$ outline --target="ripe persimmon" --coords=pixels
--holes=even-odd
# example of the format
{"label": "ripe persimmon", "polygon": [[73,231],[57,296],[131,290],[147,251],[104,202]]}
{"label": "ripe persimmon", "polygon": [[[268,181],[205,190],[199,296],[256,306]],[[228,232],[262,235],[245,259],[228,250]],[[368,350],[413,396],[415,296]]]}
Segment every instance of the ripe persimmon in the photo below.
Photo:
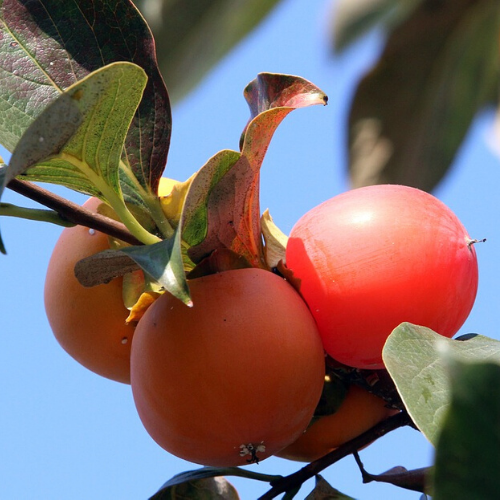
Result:
{"label": "ripe persimmon", "polygon": [[189,285],[194,305],[191,309],[167,293],[158,298],[139,321],[132,346],[131,361],[131,380],[133,395],[140,419],[151,436],[159,445],[176,456],[199,464],[215,466],[236,466],[259,461],[277,452],[295,440],[307,427],[322,393],[325,372],[324,353],[315,323],[303,300],[287,282],[273,273],[258,269],[246,268],[217,273],[190,280]]}
{"label": "ripe persimmon", "polygon": [[277,453],[278,457],[296,461],[309,462],[316,460],[358,436],[383,420],[396,413],[398,411],[387,407],[386,401],[355,385],[351,385],[338,410],[334,414],[322,416],[314,420],[304,433],[293,443],[281,451]]}
{"label": "ripe persimmon", "polygon": [[427,327],[444,336],[451,337],[459,330],[471,311],[478,287],[478,264],[473,242],[457,216],[442,202],[430,194],[411,187],[396,185],[378,185],[351,190],[334,197],[309,211],[293,227],[286,247],[286,263],[300,283],[300,292],[316,320],[326,352],[339,362],[356,368],[373,369],[383,368],[382,351],[386,339],[395,328],[404,321]]}
{"label": "ripe persimmon", "polygon": [[[81,226],[63,229],[53,251],[47,270],[44,293],[45,307],[48,320],[55,337],[64,350],[85,367],[102,376],[124,383],[130,383],[130,351],[134,328],[125,321],[129,313],[123,302],[122,293],[122,278],[117,278],[108,283],[89,288],[82,286],[75,277],[74,270],[75,265],[79,260],[110,248],[108,237],[103,233]],[[95,212],[101,202],[96,198],[91,198],[85,202],[84,207]]]}
{"label": "ripe persimmon", "polygon": [[[52,330],[57,340],[67,353],[88,369],[106,378],[125,383],[130,383],[130,352],[134,326],[125,323],[130,311],[124,306],[122,290],[123,278],[117,278],[108,283],[90,288],[86,288],[79,283],[74,274],[74,266],[79,260],[110,248],[108,237],[103,233],[81,226],[76,226],[63,230],[56,244],[48,266],[45,284],[44,296],[46,313]],[[161,178],[159,188],[159,195],[167,195],[176,183],[170,179]],[[84,207],[96,213],[101,201],[93,197],[84,202]]]}

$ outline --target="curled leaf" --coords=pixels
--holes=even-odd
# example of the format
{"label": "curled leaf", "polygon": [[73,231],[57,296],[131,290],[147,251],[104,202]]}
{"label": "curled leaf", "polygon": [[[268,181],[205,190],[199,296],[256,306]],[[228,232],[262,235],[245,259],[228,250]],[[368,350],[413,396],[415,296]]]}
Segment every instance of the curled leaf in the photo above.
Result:
{"label": "curled leaf", "polygon": [[182,217],[182,237],[190,247],[188,253],[193,262],[198,263],[217,249],[226,248],[241,256],[254,267],[266,268],[260,221],[259,186],[261,165],[274,132],[283,119],[294,109],[315,104],[325,104],[327,100],[326,95],[310,82],[299,77],[264,73],[246,87],[245,94],[251,113],[251,119],[244,131],[241,142],[241,153],[228,150],[219,152],[197,173],[187,194]]}

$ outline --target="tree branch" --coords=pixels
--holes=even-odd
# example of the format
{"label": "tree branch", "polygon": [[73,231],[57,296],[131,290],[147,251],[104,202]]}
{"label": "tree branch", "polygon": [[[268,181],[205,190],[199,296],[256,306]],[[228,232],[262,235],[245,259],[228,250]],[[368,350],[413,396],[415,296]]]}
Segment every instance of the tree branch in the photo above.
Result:
{"label": "tree branch", "polygon": [[364,467],[357,451],[353,453],[353,454],[362,475],[363,483],[376,482],[385,482],[399,487],[418,492],[425,493],[428,488],[428,478],[432,471],[432,467],[428,467],[410,470],[400,466],[395,467],[381,474],[376,475],[368,473]]}
{"label": "tree branch", "polygon": [[403,411],[383,421],[354,439],[342,445],[323,457],[311,463],[294,473],[279,479],[270,483],[272,488],[257,500],[270,500],[287,491],[296,488],[328,467],[345,457],[355,452],[386,434],[396,429],[404,426],[411,425],[412,421],[406,411]]}
{"label": "tree branch", "polygon": [[131,234],[122,223],[102,215],[94,213],[77,204],[70,201],[34,184],[30,182],[12,179],[6,187],[55,211],[63,218],[74,224],[80,225],[94,229],[133,245],[142,245],[142,243]]}

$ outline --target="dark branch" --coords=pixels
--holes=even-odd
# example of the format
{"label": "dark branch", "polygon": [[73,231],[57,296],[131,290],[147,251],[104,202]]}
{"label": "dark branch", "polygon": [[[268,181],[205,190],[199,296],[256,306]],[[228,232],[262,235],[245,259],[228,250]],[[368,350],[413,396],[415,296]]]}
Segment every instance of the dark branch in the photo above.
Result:
{"label": "dark branch", "polygon": [[133,245],[139,245],[143,244],[131,234],[122,223],[114,220],[102,215],[93,213],[79,205],[38,186],[30,182],[12,179],[6,187],[55,211],[63,218],[74,224],[80,225],[94,229]]}
{"label": "dark branch", "polygon": [[275,498],[280,494],[296,488],[328,467],[345,457],[355,452],[386,434],[396,429],[404,426],[411,425],[411,420],[406,411],[403,411],[381,422],[369,430],[352,440],[339,447],[323,457],[311,463],[294,473],[272,482],[271,483],[272,488],[258,499],[260,500],[269,500]]}

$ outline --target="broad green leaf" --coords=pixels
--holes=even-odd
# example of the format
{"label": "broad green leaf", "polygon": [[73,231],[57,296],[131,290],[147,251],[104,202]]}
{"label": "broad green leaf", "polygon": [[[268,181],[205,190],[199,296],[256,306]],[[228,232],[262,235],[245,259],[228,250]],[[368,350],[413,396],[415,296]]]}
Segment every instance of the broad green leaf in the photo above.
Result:
{"label": "broad green leaf", "polygon": [[316,475],[316,482],[315,486],[313,490],[304,500],[354,500],[353,498],[342,493],[330,485],[321,475]]}
{"label": "broad green leaf", "polygon": [[385,365],[395,384],[408,412],[416,425],[432,444],[436,445],[438,435],[450,403],[450,390],[447,363],[444,354],[457,360],[470,362],[491,360],[500,363],[500,341],[478,335],[465,341],[450,339],[441,336],[427,328],[402,322],[390,335],[383,349],[383,358]]}
{"label": "broad green leaf", "polygon": [[[141,226],[125,206],[120,184],[120,173],[134,177],[122,159],[123,146],[130,123],[141,100],[147,77],[143,69],[132,63],[120,62],[110,64],[90,74],[69,88],[32,123],[16,147],[9,168],[22,179],[62,184],[78,191],[104,199],[109,203],[132,234],[145,243],[152,243],[159,240]],[[66,139],[65,135],[57,132],[52,135],[47,148],[45,146],[43,127],[49,123],[56,123],[59,115],[56,101],[61,101],[60,108],[67,102],[78,108],[75,112],[76,118],[82,116],[81,124],[68,142],[54,152],[54,147]],[[36,163],[23,173],[21,171],[34,162]]]}
{"label": "broad green leaf", "polygon": [[[102,198],[106,197],[106,191],[110,188],[117,193],[121,193],[118,173],[125,139],[129,126],[142,97],[142,93],[148,77],[140,67],[131,63],[121,62],[112,64],[97,70],[67,89],[57,100],[74,102],[83,117],[83,122],[68,142],[54,152],[48,151],[46,155],[39,154],[35,164],[21,177],[26,180],[59,183],[78,191]],[[36,119],[33,125],[39,125],[31,138],[32,125],[21,139],[20,143],[36,144],[47,113],[51,111],[52,105]],[[58,114],[53,114],[49,116],[57,125]],[[12,160],[17,157],[15,149]]]}
{"label": "broad green leaf", "polygon": [[294,109],[316,104],[326,104],[327,98],[323,92],[308,81],[298,77],[265,73],[259,75],[244,91],[251,113],[251,119],[244,131],[241,142],[241,153],[227,150],[220,152],[210,159],[195,176],[186,197],[182,219],[182,238],[190,246],[188,254],[192,261],[197,263],[217,249],[229,249],[245,259],[252,267],[266,267],[263,250],[260,222],[259,187],[260,168],[271,139],[276,129],[283,119]]}
{"label": "broad green leaf", "polygon": [[450,167],[476,113],[486,105],[497,100],[499,78],[498,55],[498,34],[500,30],[500,11],[496,0],[458,0],[454,2],[439,2],[432,8],[424,1],[412,15],[391,32],[379,61],[358,86],[349,116],[349,145],[350,151],[349,168],[352,184],[356,187],[372,184],[390,183],[410,185],[429,191],[433,189]]}
{"label": "broad green leaf", "polygon": [[[169,495],[172,488],[185,483],[191,483],[210,478],[225,476],[236,476],[256,480],[267,482],[270,482],[281,478],[282,476],[271,475],[254,472],[249,470],[236,467],[226,467],[222,468],[210,467],[204,467],[199,469],[185,472],[176,475],[166,482],[162,486],[158,492],[149,499],[152,500],[166,500],[172,498]],[[168,496],[163,496],[165,492]]]}
{"label": "broad green leaf", "polygon": [[372,28],[381,23],[387,28],[393,28],[409,16],[412,12],[423,0],[340,0],[336,2],[335,8],[332,12],[333,20],[332,27],[333,31],[332,38],[335,51],[342,51]]}
{"label": "broad green leaf", "polygon": [[159,63],[172,99],[177,101],[186,95],[219,60],[265,18],[279,1],[272,0],[136,0],[136,4],[143,14],[151,27],[156,39]]}
{"label": "broad green leaf", "polygon": [[129,0],[96,0],[89,2],[50,0],[0,0],[0,95],[4,96],[0,104],[0,142],[11,152],[26,129],[41,112],[64,91],[86,77],[90,73],[113,62],[122,61],[132,62],[142,67],[148,77],[142,101],[133,118],[125,141],[124,162],[134,174],[134,179],[124,175],[122,189],[127,201],[142,204],[135,183],[139,183],[147,192],[155,190],[165,165],[170,140],[171,114],[167,92],[157,66],[153,38],[143,18]]}
{"label": "broad green leaf", "polygon": [[[63,94],[53,101],[37,119],[31,123],[15,149],[8,166],[3,165],[0,171],[0,199],[7,184],[18,175],[22,174],[31,166],[53,154],[58,152],[62,147],[76,131],[83,118],[82,113],[74,99],[69,94]],[[0,238],[0,252],[5,253],[5,248]],[[20,216],[19,210],[16,216]],[[45,210],[44,215],[49,214]],[[52,213],[54,215],[57,219],[57,214]]]}
{"label": "broad green leaf", "polygon": [[496,363],[453,363],[450,370],[451,388],[451,402],[439,437],[436,451],[433,500],[470,500],[492,500],[498,498],[500,487],[500,365]]}

